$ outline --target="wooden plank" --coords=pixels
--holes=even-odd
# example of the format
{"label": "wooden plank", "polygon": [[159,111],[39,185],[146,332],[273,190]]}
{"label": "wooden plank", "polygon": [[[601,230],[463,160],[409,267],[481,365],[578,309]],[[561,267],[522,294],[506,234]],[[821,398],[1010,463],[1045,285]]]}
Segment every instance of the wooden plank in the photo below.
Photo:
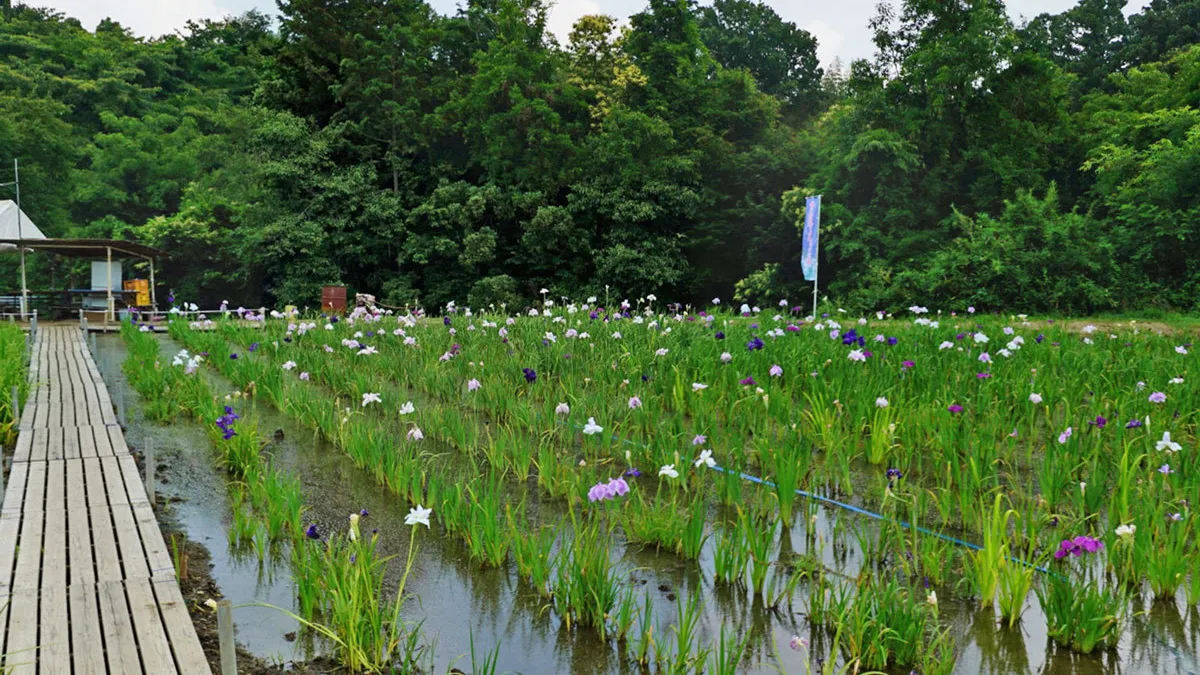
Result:
{"label": "wooden plank", "polygon": [[40,673],[71,673],[71,653],[67,591],[66,585],[62,583],[45,584],[41,592],[40,606],[39,665]]}
{"label": "wooden plank", "polygon": [[154,512],[148,504],[133,506],[133,512],[145,551],[151,577],[156,580],[169,579],[175,579],[175,569],[173,560],[156,520]]}
{"label": "wooden plank", "polygon": [[[31,450],[33,438],[31,427],[27,429],[23,428],[19,433],[16,444],[13,451],[13,461],[27,461]],[[28,417],[31,417],[31,410],[27,408],[23,413],[23,420]]]}
{"label": "wooden plank", "polygon": [[93,458],[97,456],[95,433],[97,427],[91,426],[78,428],[80,453],[80,457],[87,458]]}
{"label": "wooden plank", "polygon": [[28,471],[31,464],[22,462],[12,464],[10,473],[8,477],[2,510],[5,513],[19,513],[23,503]]}
{"label": "wooden plank", "polygon": [[[20,523],[20,514],[0,516],[0,595],[6,595],[11,591],[12,578],[15,565]],[[0,644],[3,640],[3,622],[0,620]]]}
{"label": "wooden plank", "polygon": [[95,441],[94,446],[96,457],[107,457],[113,455],[110,438],[107,426],[95,426],[91,427]]}
{"label": "wooden plank", "polygon": [[36,592],[39,586],[39,580],[41,568],[42,544],[44,524],[44,514],[40,511],[24,513],[22,520],[22,525],[12,586],[13,593],[31,589]]}
{"label": "wooden plank", "polygon": [[56,349],[51,355],[50,370],[50,403],[48,409],[48,418],[45,425],[48,428],[61,427],[63,422],[62,413],[62,405],[64,394],[62,390],[62,381],[64,373],[62,362],[62,353]]}
{"label": "wooden plank", "polygon": [[120,427],[115,425],[107,427],[111,445],[111,451],[113,455],[118,456],[128,455],[130,451]]}
{"label": "wooden plank", "polygon": [[74,675],[106,675],[106,668],[104,658],[104,647],[101,637],[101,621],[94,584],[72,584],[68,589]]}
{"label": "wooden plank", "polygon": [[27,512],[31,509],[39,511],[43,509],[47,468],[45,462],[29,462],[28,467],[28,472],[26,480],[26,490],[24,498],[20,506],[21,512]]}
{"label": "wooden plank", "polygon": [[79,427],[68,427],[63,429],[63,458],[69,460],[79,459],[80,455],[80,446],[79,439],[80,431]]}
{"label": "wooden plank", "polygon": [[46,473],[45,488],[45,502],[44,509],[48,511],[56,510],[61,511],[66,510],[66,495],[65,491],[66,469],[66,462],[61,460],[42,462]]}
{"label": "wooden plank", "polygon": [[92,420],[84,387],[84,383],[81,375],[77,357],[76,355],[75,366],[71,372],[74,410],[75,426],[87,426],[93,424],[100,424],[99,420]]}
{"label": "wooden plank", "polygon": [[62,421],[61,427],[73,427],[77,426],[75,410],[76,400],[74,393],[74,380],[73,375],[76,370],[72,361],[70,352],[65,352],[62,357],[60,365],[61,370],[59,386],[62,393],[61,409]]}
{"label": "wooden plank", "polygon": [[137,635],[143,663],[147,673],[177,673],[169,642],[159,614],[159,609],[148,579],[126,581],[125,586]]}
{"label": "wooden plank", "polygon": [[108,503],[106,492],[106,486],[103,479],[103,472],[99,458],[95,457],[83,458],[84,478],[87,489],[87,498],[88,506],[94,508],[107,507]]}
{"label": "wooden plank", "polygon": [[97,581],[102,583],[123,578],[116,536],[108,506],[87,509],[89,514]]}
{"label": "wooden plank", "polygon": [[7,629],[8,607],[10,602],[10,598],[6,586],[0,588],[0,673],[6,672],[4,666],[5,643],[7,635]]}
{"label": "wooden plank", "polygon": [[135,504],[149,504],[148,492],[143,482],[135,460],[132,455],[126,455],[117,459],[121,471],[130,503]]}
{"label": "wooden plank", "polygon": [[76,398],[77,418],[79,426],[92,425],[104,425],[100,414],[95,384],[89,372],[85,360],[87,352],[81,349],[72,354],[73,370],[73,388]]}
{"label": "wooden plank", "polygon": [[185,602],[176,581],[172,581],[152,584],[175,656],[176,663],[182,675],[212,675],[205,655],[201,647]]}
{"label": "wooden plank", "polygon": [[84,462],[79,459],[64,460],[65,470],[65,486],[67,510],[86,508],[87,504],[86,485],[84,475]]}
{"label": "wooden plank", "polygon": [[9,601],[9,622],[5,647],[6,657],[5,663],[6,675],[35,675],[37,667],[38,596],[37,588],[29,590],[12,592]]}
{"label": "wooden plank", "polygon": [[44,517],[42,563],[42,576],[40,582],[41,588],[58,587],[65,587],[69,580],[68,561],[68,539],[66,510],[61,506],[46,510]]}
{"label": "wooden plank", "polygon": [[134,634],[123,582],[115,581],[99,584],[99,600],[102,629],[109,672],[134,674],[143,673]]}
{"label": "wooden plank", "polygon": [[60,460],[64,459],[64,433],[68,431],[74,432],[74,427],[67,429],[60,427],[53,427],[46,430],[47,440],[45,455],[45,459],[50,460]]}
{"label": "wooden plank", "polygon": [[[81,397],[79,367],[77,356],[74,349],[69,349],[63,353],[62,358],[64,365],[64,378],[61,385],[65,390],[69,391],[71,414],[75,419],[74,426],[82,426],[86,424],[86,408],[81,408],[78,404]],[[64,403],[64,417],[67,413],[65,401]],[[81,411],[84,415],[84,420],[79,419]]]}
{"label": "wooden plank", "polygon": [[129,505],[129,499],[126,493],[126,485],[117,458],[112,456],[99,458],[100,463],[103,471],[109,505]]}
{"label": "wooden plank", "polygon": [[143,549],[139,529],[131,508],[127,505],[112,505],[111,510],[115,528],[116,538],[124,572],[121,578],[126,579],[147,579],[151,576],[146,554]]}
{"label": "wooden plank", "polygon": [[90,517],[90,510],[86,508],[72,508],[67,511],[69,575],[69,582],[72,586],[84,584],[94,584],[96,580],[95,563],[93,557]]}
{"label": "wooden plank", "polygon": [[45,428],[48,422],[50,401],[48,384],[47,383],[47,376],[41,375],[38,382],[36,401],[31,428]]}

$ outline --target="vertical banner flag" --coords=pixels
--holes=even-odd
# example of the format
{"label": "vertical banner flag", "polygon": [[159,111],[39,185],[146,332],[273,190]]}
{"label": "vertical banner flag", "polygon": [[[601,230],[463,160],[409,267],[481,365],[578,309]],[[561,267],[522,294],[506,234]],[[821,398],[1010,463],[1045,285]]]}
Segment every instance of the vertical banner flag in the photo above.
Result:
{"label": "vertical banner flag", "polygon": [[820,212],[820,204],[821,196],[806,197],[806,208],[805,221],[802,236],[802,252],[801,263],[804,279],[808,281],[816,281],[817,277],[818,257],[818,239]]}

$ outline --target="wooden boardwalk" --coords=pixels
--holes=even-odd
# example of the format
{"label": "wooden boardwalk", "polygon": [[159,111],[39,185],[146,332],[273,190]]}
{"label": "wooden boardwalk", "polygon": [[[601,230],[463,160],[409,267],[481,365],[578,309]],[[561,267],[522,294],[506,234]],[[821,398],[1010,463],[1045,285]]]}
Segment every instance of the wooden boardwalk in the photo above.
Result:
{"label": "wooden boardwalk", "polygon": [[108,393],[78,327],[46,326],[38,330],[30,367],[34,388],[20,421],[19,435],[0,513],[0,673],[7,675],[110,675],[211,674],[175,577],[172,559],[162,537],[136,465],[115,417]]}

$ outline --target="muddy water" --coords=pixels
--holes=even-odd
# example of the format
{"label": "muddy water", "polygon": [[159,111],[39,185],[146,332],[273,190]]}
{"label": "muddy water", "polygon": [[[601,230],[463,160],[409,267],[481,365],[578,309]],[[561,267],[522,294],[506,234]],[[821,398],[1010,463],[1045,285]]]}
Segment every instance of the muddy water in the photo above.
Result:
{"label": "muddy water", "polygon": [[[608,674],[639,672],[621,648],[599,641],[590,630],[566,631],[556,613],[516,578],[515,570],[478,569],[459,541],[419,528],[418,552],[406,590],[414,597],[404,612],[411,621],[421,621],[426,643],[433,647],[435,672],[446,672],[452,665],[470,673],[470,635],[480,653],[499,646],[498,672]],[[125,397],[129,443],[137,447],[151,439],[167,469],[160,473],[159,494],[172,500],[180,528],[211,551],[214,581],[234,604],[239,641],[252,653],[280,663],[309,657],[314,645],[288,639],[299,629],[295,621],[280,611],[247,605],[262,603],[295,609],[286,552],[261,565],[253,553],[233,550],[229,544],[230,514],[224,473],[214,466],[214,452],[202,427],[182,420],[165,428],[142,420],[137,394],[127,387],[115,364],[107,375],[114,397]],[[1130,622],[1116,651],[1083,656],[1055,647],[1046,635],[1046,623],[1031,593],[1022,622],[1014,630],[1000,624],[998,614],[956,601],[950,589],[939,589],[941,616],[951,627],[959,652],[956,672],[1006,674],[1195,673],[1195,655],[1200,647],[1200,616],[1195,609],[1167,603],[1138,605],[1147,614]],[[678,613],[670,597],[700,593],[705,605],[699,628],[701,645],[714,641],[723,626],[751,637],[744,671],[755,673],[804,673],[807,659],[815,672],[826,654],[821,635],[808,630],[803,613],[807,603],[805,583],[799,585],[792,608],[770,613],[743,592],[714,587],[711,581],[712,544],[701,554],[700,569],[676,556],[614,545],[622,577],[652,596],[660,642]],[[383,553],[404,557],[413,530],[402,524],[409,507],[336,450],[265,404],[252,404],[262,435],[283,434],[267,448],[279,466],[301,478],[308,519],[324,532],[347,527],[348,514],[369,511],[363,527],[379,529]],[[849,528],[874,528],[874,522],[843,511],[820,508],[815,511],[817,539],[828,543],[838,532],[839,550],[825,543],[814,552],[828,569],[853,579],[864,562]],[[103,357],[118,365],[125,354],[120,338],[108,335],[97,340]],[[795,554],[809,553],[802,525],[786,538]],[[793,634],[811,638],[814,654],[791,651],[786,645]],[[549,523],[563,517],[552,505],[535,505],[539,519]],[[387,585],[394,592],[401,566],[392,565]],[[231,386],[209,373],[216,392]],[[164,354],[179,348],[164,338]]]}

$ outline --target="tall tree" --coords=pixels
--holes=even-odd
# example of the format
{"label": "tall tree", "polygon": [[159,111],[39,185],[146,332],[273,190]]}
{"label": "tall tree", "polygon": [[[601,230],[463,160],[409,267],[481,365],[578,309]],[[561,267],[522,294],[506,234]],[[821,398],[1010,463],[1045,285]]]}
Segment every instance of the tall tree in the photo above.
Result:
{"label": "tall tree", "polygon": [[1110,73],[1120,69],[1128,30],[1123,12],[1124,0],[1081,0],[1076,6],[1059,14],[1041,14],[1025,28],[1026,39],[1064,69],[1079,76],[1084,92],[1103,86]]}
{"label": "tall tree", "polygon": [[727,69],[743,69],[751,74],[760,90],[778,97],[798,113],[799,120],[816,111],[822,103],[821,81],[823,74],[816,52],[817,40],[812,34],[781,18],[771,7],[758,0],[716,0],[712,5],[697,8],[701,38],[715,60]]}
{"label": "tall tree", "polygon": [[1130,65],[1139,65],[1166,60],[1172,52],[1200,43],[1200,0],[1152,0],[1143,10],[1129,18],[1129,37],[1122,55],[1124,61]]}

